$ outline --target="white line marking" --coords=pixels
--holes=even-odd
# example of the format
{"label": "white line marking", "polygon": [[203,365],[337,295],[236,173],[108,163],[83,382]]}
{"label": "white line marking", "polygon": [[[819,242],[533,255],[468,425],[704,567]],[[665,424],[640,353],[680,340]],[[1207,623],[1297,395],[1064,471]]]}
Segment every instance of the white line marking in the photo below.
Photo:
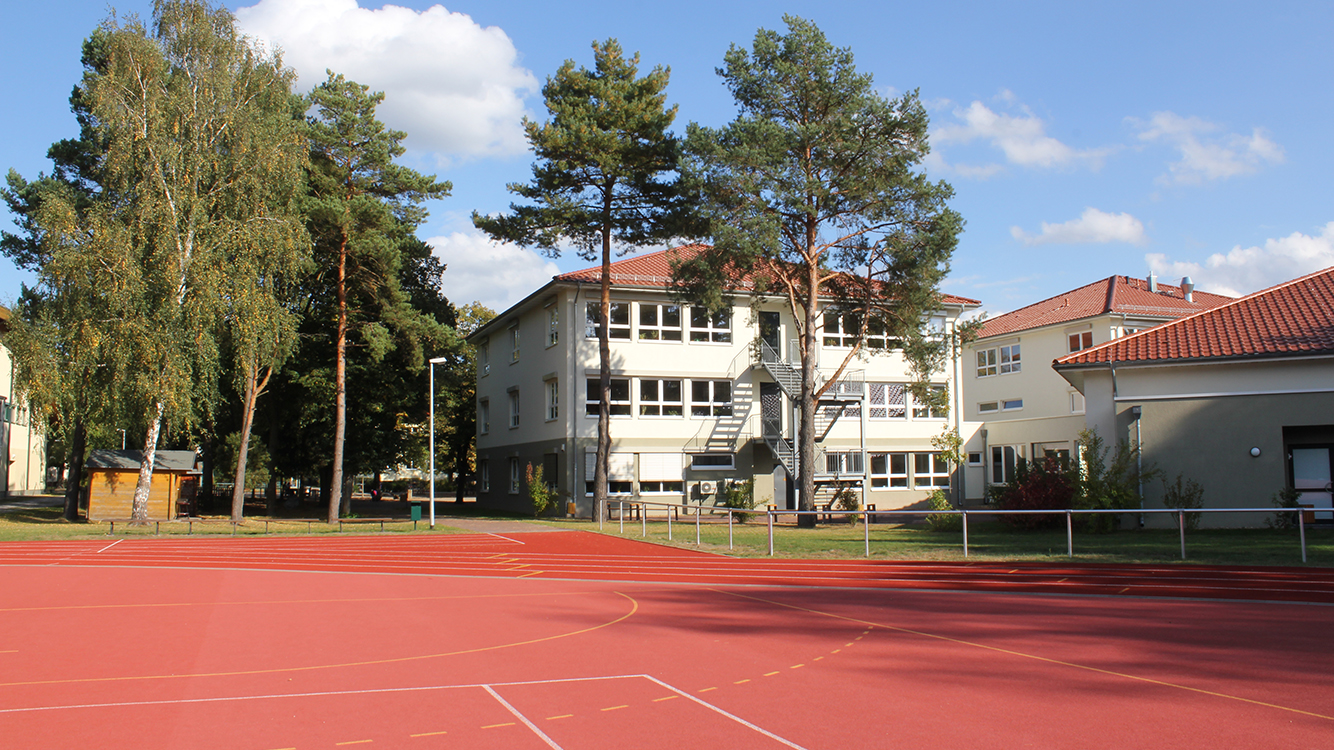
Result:
{"label": "white line marking", "polygon": [[526,546],[526,543],[519,540],[512,539],[512,538],[490,532],[483,532],[489,535],[517,544]]}
{"label": "white line marking", "polygon": [[96,553],[100,553],[118,544],[125,540],[121,539],[112,543],[101,549],[97,550]]}
{"label": "white line marking", "polygon": [[527,726],[550,747],[554,750],[562,750],[564,749],[539,729],[536,725],[509,703],[500,696],[490,685],[484,685],[483,688],[516,717]]}
{"label": "white line marking", "polygon": [[796,750],[807,750],[801,746],[783,738],[739,717],[670,685],[648,674],[640,675],[640,676],[656,683],[665,688],[720,714],[759,733]]}

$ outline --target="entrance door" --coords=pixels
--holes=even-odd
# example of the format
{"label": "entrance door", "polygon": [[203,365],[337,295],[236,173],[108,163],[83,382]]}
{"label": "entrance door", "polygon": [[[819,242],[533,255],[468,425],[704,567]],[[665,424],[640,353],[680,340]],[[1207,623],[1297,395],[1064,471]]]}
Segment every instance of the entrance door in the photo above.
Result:
{"label": "entrance door", "polygon": [[[1331,485],[1332,472],[1330,447],[1310,447],[1292,448],[1293,487],[1301,493],[1298,503],[1305,505],[1328,509],[1334,506],[1334,489]],[[1315,516],[1316,520],[1334,520],[1334,512],[1317,512]]]}
{"label": "entrance door", "polygon": [[781,338],[781,318],[779,312],[761,311],[759,315],[760,332],[761,340],[775,352],[781,360],[782,357]]}

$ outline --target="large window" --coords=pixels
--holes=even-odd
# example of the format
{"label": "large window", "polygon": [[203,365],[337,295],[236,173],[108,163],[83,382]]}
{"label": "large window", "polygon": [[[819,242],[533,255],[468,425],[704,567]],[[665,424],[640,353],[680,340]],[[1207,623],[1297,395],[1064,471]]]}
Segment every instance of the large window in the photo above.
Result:
{"label": "large window", "polygon": [[826,473],[835,474],[863,474],[862,455],[860,451],[830,451],[825,453],[825,467]]}
{"label": "large window", "polygon": [[947,392],[945,386],[931,386],[932,400],[924,404],[921,399],[913,398],[913,419],[938,419],[945,418],[947,410]]}
{"label": "large window", "polygon": [[[612,340],[630,340],[630,304],[626,302],[611,302],[609,306],[609,315],[608,338]],[[600,302],[588,302],[586,309],[586,338],[596,339],[599,335]]]}
{"label": "large window", "polygon": [[489,337],[481,341],[477,348],[477,360],[479,377],[489,374],[490,369],[489,358]]}
{"label": "large window", "polygon": [[639,303],[639,315],[638,336],[640,340],[665,341],[673,341],[678,342],[682,340],[682,319],[680,305]]}
{"label": "large window", "polygon": [[1021,372],[1021,345],[1017,343],[1010,345],[977,350],[977,377],[987,377]]}
{"label": "large window", "polygon": [[639,487],[641,494],[680,494],[684,491],[683,472],[683,456],[679,453],[640,453],[639,458]]}
{"label": "large window", "polygon": [[734,453],[701,453],[691,455],[691,469],[696,471],[703,470],[730,470],[734,468]]}
{"label": "large window", "polygon": [[907,415],[906,408],[906,397],[907,393],[904,384],[898,383],[870,383],[868,397],[869,405],[869,417],[873,419],[905,419]]}
{"label": "large window", "polygon": [[[613,495],[630,495],[633,491],[634,465],[635,453],[613,452],[608,455],[608,494]],[[585,495],[594,495],[596,464],[596,451],[587,451],[585,461]]]}
{"label": "large window", "polygon": [[994,445],[990,447],[991,453],[991,484],[1004,484],[1013,481],[1018,461],[1023,460],[1025,455],[1023,446]]}
{"label": "large window", "polygon": [[[609,398],[608,397],[610,416],[627,416],[631,415],[630,382],[628,378],[611,378]],[[600,378],[587,378],[586,385],[586,415],[597,417],[599,412],[599,405],[602,400],[602,392]]]}
{"label": "large window", "polygon": [[853,314],[825,311],[823,315],[823,325],[822,344],[827,347],[842,347],[849,348],[855,345],[861,333],[859,317]]}
{"label": "large window", "polygon": [[913,479],[914,488],[948,488],[950,484],[949,463],[939,453],[914,453]]}
{"label": "large window", "polygon": [[732,382],[727,380],[712,381],[702,380],[691,381],[691,416],[709,417],[732,416]]}
{"label": "large window", "polygon": [[872,489],[881,488],[897,488],[906,489],[908,485],[908,453],[879,453],[869,455],[870,465],[871,485]]}
{"label": "large window", "polygon": [[547,323],[548,327],[547,336],[547,347],[555,345],[559,342],[559,307],[554,303],[548,308],[547,315]]}
{"label": "large window", "polygon": [[640,416],[659,416],[678,417],[684,415],[682,380],[662,379],[640,379],[639,412]]}
{"label": "large window", "polygon": [[519,392],[517,389],[509,391],[510,418],[509,423],[509,427],[513,429],[519,427],[520,423],[520,407]]}
{"label": "large window", "polygon": [[1068,334],[1068,352],[1073,353],[1093,347],[1092,331],[1085,331],[1083,332]]}
{"label": "large window", "polygon": [[478,425],[480,434],[485,434],[489,433],[490,423],[490,406],[489,399],[482,399],[479,403]]}
{"label": "large window", "polygon": [[730,343],[732,339],[731,328],[731,310],[727,309],[711,315],[705,308],[697,307],[690,307],[690,342],[701,342]]}
{"label": "large window", "polygon": [[520,329],[517,324],[509,329],[511,345],[511,362],[518,362],[520,355]]}

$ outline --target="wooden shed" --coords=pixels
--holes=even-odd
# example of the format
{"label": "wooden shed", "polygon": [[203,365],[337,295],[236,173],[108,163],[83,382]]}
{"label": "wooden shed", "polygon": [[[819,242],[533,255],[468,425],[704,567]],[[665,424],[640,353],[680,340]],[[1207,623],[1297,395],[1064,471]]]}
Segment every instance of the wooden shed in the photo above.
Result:
{"label": "wooden shed", "polygon": [[[133,496],[137,484],[142,452],[129,450],[93,450],[85,465],[88,471],[87,516],[90,521],[127,519],[131,517]],[[190,515],[201,472],[197,466],[196,454],[191,451],[157,451],[148,504],[148,519],[153,520],[171,520],[181,515]]]}

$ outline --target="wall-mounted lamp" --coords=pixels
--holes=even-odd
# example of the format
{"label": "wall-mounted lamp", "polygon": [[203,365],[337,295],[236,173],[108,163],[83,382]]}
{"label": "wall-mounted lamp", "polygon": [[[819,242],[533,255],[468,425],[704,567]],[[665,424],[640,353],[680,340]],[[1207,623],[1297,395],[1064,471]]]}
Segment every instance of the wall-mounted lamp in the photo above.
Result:
{"label": "wall-mounted lamp", "polygon": [[1258,447],[1252,447],[1249,452],[1252,457],[1259,457],[1261,454],[1261,449]]}

